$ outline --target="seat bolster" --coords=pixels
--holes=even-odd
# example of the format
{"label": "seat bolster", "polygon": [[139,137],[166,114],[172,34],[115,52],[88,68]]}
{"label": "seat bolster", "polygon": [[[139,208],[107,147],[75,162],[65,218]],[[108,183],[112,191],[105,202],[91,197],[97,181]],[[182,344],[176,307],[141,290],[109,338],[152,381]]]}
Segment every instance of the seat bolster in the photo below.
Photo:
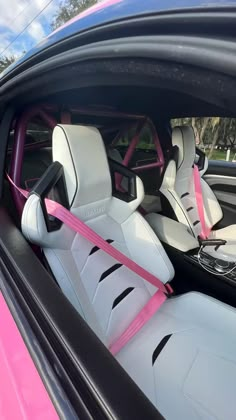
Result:
{"label": "seat bolster", "polygon": [[222,210],[214,193],[204,179],[201,179],[202,192],[205,209],[205,218],[207,226],[211,227],[215,225],[222,219],[223,215],[223,214]]}
{"label": "seat bolster", "polygon": [[137,175],[136,178],[136,189],[137,197],[131,201],[130,202],[126,202],[115,197],[111,197],[111,198],[107,212],[108,212],[108,215],[118,223],[121,224],[126,221],[129,217],[139,206],[143,200],[144,198],[144,189],[143,184],[141,180]]}
{"label": "seat bolster", "polygon": [[[126,222],[122,224],[122,229],[126,245],[131,258],[136,262],[158,277],[163,283],[170,281],[174,276],[174,269],[164,249],[155,233],[144,218],[137,212],[134,212]],[[147,284],[149,288],[151,293],[153,286]]]}
{"label": "seat bolster", "polygon": [[236,244],[236,224],[234,224],[221,229],[211,231],[211,237],[217,239],[224,239],[228,241],[229,242]]}
{"label": "seat bolster", "polygon": [[187,252],[196,248],[198,248],[199,244],[196,238],[192,236],[189,232],[187,226],[179,222],[175,221],[160,214],[150,213],[145,218],[161,241],[169,245],[174,248],[179,250],[183,252]]}
{"label": "seat bolster", "polygon": [[179,196],[175,190],[167,189],[163,189],[161,186],[160,191],[164,196],[165,196],[174,212],[175,216],[176,214],[176,219],[181,223],[187,226],[188,230],[192,233],[193,236],[197,236],[194,231],[192,223],[189,217],[187,212],[184,207],[179,197]]}
{"label": "seat bolster", "polygon": [[165,170],[165,171],[161,187],[162,190],[171,189],[171,190],[174,189],[176,180],[176,164],[174,160],[170,160]]}
{"label": "seat bolster", "polygon": [[76,233],[63,224],[59,230],[52,232],[48,232],[40,202],[40,198],[33,194],[28,198],[26,202],[23,210],[21,223],[22,231],[26,238],[31,242],[45,248],[70,249],[73,242]]}
{"label": "seat bolster", "polygon": [[177,146],[179,151],[178,156],[178,170],[182,171],[187,168],[192,167],[193,162],[194,162],[196,146],[195,145],[195,136],[193,128],[190,126],[180,126],[174,128],[172,134],[172,145]]}

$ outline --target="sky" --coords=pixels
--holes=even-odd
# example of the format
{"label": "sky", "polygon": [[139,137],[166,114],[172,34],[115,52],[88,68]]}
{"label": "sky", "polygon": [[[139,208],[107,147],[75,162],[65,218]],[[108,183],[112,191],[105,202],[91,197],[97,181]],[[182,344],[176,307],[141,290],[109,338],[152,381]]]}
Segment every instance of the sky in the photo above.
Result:
{"label": "sky", "polygon": [[50,25],[61,1],[59,0],[0,0],[0,57],[13,55],[17,57],[20,57],[24,51],[26,52],[41,41],[44,37],[48,35],[52,30]]}
{"label": "sky", "polygon": [[[52,20],[63,0],[0,0],[0,58],[3,56],[9,56],[13,55],[18,59],[24,52],[28,52],[31,48],[37,44],[46,36],[52,32],[51,25]],[[222,2],[227,0],[220,0],[216,1],[217,6]],[[236,0],[232,1],[228,1],[229,4],[235,4]],[[210,0],[209,3],[213,4],[213,0]],[[145,0],[136,0],[140,2]],[[193,0],[189,0],[190,4]],[[209,2],[206,0],[206,4]]]}

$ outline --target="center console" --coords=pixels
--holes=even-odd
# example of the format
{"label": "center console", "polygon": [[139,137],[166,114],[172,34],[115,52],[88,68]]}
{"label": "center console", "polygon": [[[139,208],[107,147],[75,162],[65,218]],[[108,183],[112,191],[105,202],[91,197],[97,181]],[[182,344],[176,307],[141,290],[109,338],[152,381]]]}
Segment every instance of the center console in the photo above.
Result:
{"label": "center console", "polygon": [[154,215],[150,214],[145,217],[159,238],[175,268],[175,277],[172,282],[173,288],[177,294],[193,291],[198,291],[207,294],[233,306],[236,307],[236,267],[234,261],[226,259],[221,250],[222,243],[215,244],[211,241],[202,241],[199,245],[199,242],[188,230],[186,226],[159,214]]}
{"label": "center console", "polygon": [[173,288],[177,294],[182,294],[191,291],[195,291],[203,293],[213,297],[232,306],[236,307],[236,270],[233,263],[228,263],[223,260],[217,259],[201,251],[201,259],[199,259],[199,248],[185,253],[164,243],[162,243],[175,269],[175,276],[171,283]]}
{"label": "center console", "polygon": [[234,262],[227,261],[222,259],[216,258],[203,251],[200,252],[202,253],[197,252],[193,253],[193,255],[189,258],[194,258],[195,262],[202,266],[202,268],[214,275],[219,275],[224,276],[224,277],[235,281],[236,283],[236,266]]}

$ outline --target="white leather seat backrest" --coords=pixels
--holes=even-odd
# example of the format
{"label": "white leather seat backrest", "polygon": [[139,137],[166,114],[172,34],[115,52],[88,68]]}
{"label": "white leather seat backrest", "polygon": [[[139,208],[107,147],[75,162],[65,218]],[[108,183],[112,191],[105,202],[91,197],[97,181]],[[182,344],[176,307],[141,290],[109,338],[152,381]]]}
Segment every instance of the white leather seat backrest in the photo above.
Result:
{"label": "white leather seat backrest", "polygon": [[88,205],[92,202],[97,202],[105,200],[111,196],[111,178],[108,176],[109,172],[108,162],[104,153],[104,146],[102,141],[98,142],[98,133],[96,129],[92,127],[88,127],[68,125],[69,126],[57,126],[54,131],[53,136],[53,145],[52,149],[53,157],[53,161],[58,161],[63,165],[65,178],[68,194],[71,209]]}
{"label": "white leather seat backrest", "polygon": [[195,136],[192,127],[188,126],[184,126],[180,127],[174,127],[172,134],[172,147],[176,146],[178,149],[178,153],[177,172],[182,172],[192,167],[194,162],[196,149],[195,142]]}
{"label": "white leather seat backrest", "polygon": [[[163,181],[162,185],[160,190],[168,200],[178,220],[186,225],[193,234],[197,237],[201,232],[201,224],[199,218],[195,193],[194,179],[193,172],[193,167],[196,153],[195,136],[192,127],[188,126],[184,126],[180,127],[174,127],[172,135],[172,145],[178,147],[178,154],[177,165],[171,160],[168,165]],[[205,219],[207,227],[213,227],[222,217],[222,211],[214,194],[206,182],[201,178],[202,189],[205,211]],[[173,173],[173,165],[177,166],[176,174]],[[207,160],[203,170],[206,170]],[[171,178],[171,183],[167,180]]]}
{"label": "white leather seat backrest", "polygon": [[[22,230],[28,240],[41,246],[53,273],[64,293],[101,339],[108,345],[125,330],[129,324],[156,290],[156,288],[145,281],[99,249],[93,244],[64,225],[58,231],[48,232],[46,226],[39,199],[36,195],[31,195],[26,202],[22,217]],[[60,125],[53,130],[53,160],[61,163],[64,169],[66,185],[70,204],[70,211],[82,220],[95,231],[119,250],[165,282],[171,280],[174,274],[173,268],[160,242],[147,222],[136,210],[144,196],[143,185],[140,179],[136,177],[137,198],[128,203],[112,196],[111,178],[104,143],[98,130],[91,127]]]}

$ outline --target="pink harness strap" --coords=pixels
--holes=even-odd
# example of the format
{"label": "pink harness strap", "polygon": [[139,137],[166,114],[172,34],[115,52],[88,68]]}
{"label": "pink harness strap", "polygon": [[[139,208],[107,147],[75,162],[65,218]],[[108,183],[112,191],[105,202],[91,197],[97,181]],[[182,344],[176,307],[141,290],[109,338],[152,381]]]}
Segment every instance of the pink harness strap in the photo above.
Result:
{"label": "pink harness strap", "polygon": [[199,170],[197,165],[194,165],[193,171],[194,179],[194,184],[197,206],[199,218],[201,225],[201,229],[200,238],[203,239],[207,239],[211,231],[211,228],[208,228],[206,225],[204,210],[204,205],[202,191],[201,182],[201,178]]}
{"label": "pink harness strap", "polygon": [[164,293],[168,293],[168,291],[164,285],[159,279],[149,272],[142,267],[137,264],[107,242],[82,221],[75,216],[68,210],[58,203],[48,199],[45,200],[47,212],[51,215],[57,218],[64,223],[74,231],[80,234],[95,245],[115,259],[120,263],[128,268],[144,279],[148,282],[156,287]]}
{"label": "pink harness strap", "polygon": [[[158,288],[158,290],[149,300],[142,310],[138,314],[121,336],[110,346],[110,351],[114,354],[121,350],[124,346],[148,321],[166,300],[166,296],[171,294],[173,291],[170,285],[164,285],[159,279],[127,257],[107,242],[82,221],[75,216],[68,210],[58,203],[49,199],[45,199],[46,208],[48,213],[49,214],[57,218],[74,231],[78,233],[115,259],[119,262],[151,284]],[[28,192],[16,186],[7,174],[8,179],[26,199],[29,195]]]}
{"label": "pink harness strap", "polygon": [[146,304],[133,320],[128,327],[121,335],[109,348],[110,352],[115,355],[125,346],[148,321],[157,311],[166,300],[166,295],[157,291],[149,300]]}

